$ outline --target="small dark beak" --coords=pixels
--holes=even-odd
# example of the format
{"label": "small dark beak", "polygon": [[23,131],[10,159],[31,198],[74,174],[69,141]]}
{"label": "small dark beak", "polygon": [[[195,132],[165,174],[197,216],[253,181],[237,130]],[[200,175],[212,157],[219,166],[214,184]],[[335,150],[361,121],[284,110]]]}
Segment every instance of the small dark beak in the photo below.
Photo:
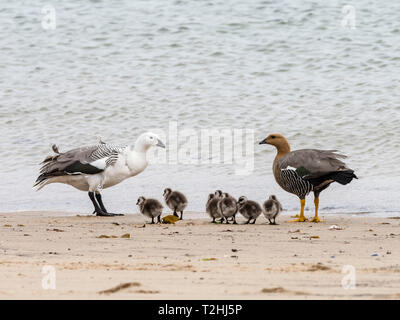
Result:
{"label": "small dark beak", "polygon": [[260,142],[259,141],[260,146],[262,144],[267,144],[267,138],[266,138]]}
{"label": "small dark beak", "polygon": [[157,143],[156,146],[163,148],[165,148],[165,146],[163,142],[159,139],[157,139]]}

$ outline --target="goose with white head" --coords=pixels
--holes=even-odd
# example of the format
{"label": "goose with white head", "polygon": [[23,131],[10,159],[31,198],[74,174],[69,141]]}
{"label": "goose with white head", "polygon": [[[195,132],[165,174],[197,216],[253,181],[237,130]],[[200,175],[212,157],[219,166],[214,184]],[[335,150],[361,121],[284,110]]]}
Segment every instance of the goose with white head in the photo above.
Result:
{"label": "goose with white head", "polygon": [[135,176],[145,170],[148,164],[147,151],[152,147],[156,146],[165,148],[164,144],[155,133],[147,132],[140,135],[133,146],[119,146],[102,143],[94,146],[84,147],[77,148],[63,153],[58,151],[58,149],[55,145],[52,150],[57,154],[47,157],[42,163],[40,173],[34,185],[39,190],[45,186],[52,183],[61,183],[68,184],[79,190],[88,192],[89,197],[93,204],[94,208],[94,213],[99,216],[109,216],[122,215],[108,212],[104,206],[100,192],[102,189],[111,187],[123,181],[128,178]]}

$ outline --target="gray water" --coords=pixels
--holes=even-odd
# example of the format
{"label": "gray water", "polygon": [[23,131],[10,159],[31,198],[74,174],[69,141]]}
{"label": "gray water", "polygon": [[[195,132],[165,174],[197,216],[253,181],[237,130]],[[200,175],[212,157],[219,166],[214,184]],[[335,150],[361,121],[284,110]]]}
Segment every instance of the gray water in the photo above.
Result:
{"label": "gray water", "polygon": [[0,155],[0,212],[26,210],[58,210],[76,212],[92,212],[91,204],[86,194],[69,186],[52,184],[38,193],[31,189],[39,169],[39,162],[50,153],[51,143],[58,143],[61,152],[79,146],[97,143],[99,136],[107,142],[121,145],[132,144],[140,133],[150,129],[168,130],[170,121],[177,121],[178,129],[233,128],[254,130],[255,168],[250,175],[236,176],[233,164],[152,164],[141,174],[103,192],[104,200],[112,212],[136,212],[136,200],[139,195],[161,198],[163,189],[168,186],[185,192],[190,200],[189,210],[202,211],[208,194],[218,188],[237,196],[244,195],[261,202],[274,192],[287,210],[299,210],[298,198],[279,189],[272,176],[271,167],[275,152],[271,146],[256,144],[272,132],[281,132],[290,140],[293,149],[304,148],[338,149],[349,156],[347,162],[360,178],[347,186],[333,185],[321,195],[321,211],[348,213],[364,212],[387,216],[399,214],[400,158],[400,1],[355,1],[356,29],[342,27],[344,1],[237,1],[177,1],[157,0],[135,1],[50,1],[56,11],[56,30],[42,29],[42,3],[27,1],[2,2],[0,10]]}

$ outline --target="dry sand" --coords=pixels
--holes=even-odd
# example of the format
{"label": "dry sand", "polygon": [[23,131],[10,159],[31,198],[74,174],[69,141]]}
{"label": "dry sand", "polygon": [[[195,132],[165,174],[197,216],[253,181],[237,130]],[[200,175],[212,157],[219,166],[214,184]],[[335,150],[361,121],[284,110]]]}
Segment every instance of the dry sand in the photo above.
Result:
{"label": "dry sand", "polygon": [[[268,225],[262,216],[255,225],[210,224],[208,219],[194,220],[182,220],[173,225],[149,225],[143,216],[135,214],[120,217],[69,216],[65,213],[47,212],[0,213],[0,299],[7,299],[284,299],[400,299],[400,219],[386,218],[356,217],[348,215],[325,215],[322,223],[288,223],[289,216],[280,216],[277,227]],[[54,266],[56,273],[56,290],[42,288],[43,266]],[[341,272],[344,265],[355,266],[356,289],[346,289],[342,287],[342,279],[347,275]],[[339,225],[344,230],[328,230],[331,225]],[[121,238],[128,233],[130,238]]]}

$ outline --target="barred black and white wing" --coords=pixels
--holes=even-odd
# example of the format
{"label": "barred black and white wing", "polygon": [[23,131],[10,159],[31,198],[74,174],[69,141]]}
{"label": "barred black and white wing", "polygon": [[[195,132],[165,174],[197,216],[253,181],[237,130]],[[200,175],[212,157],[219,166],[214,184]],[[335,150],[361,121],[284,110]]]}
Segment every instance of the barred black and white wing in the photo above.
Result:
{"label": "barred black and white wing", "polygon": [[285,190],[291,193],[295,194],[300,198],[304,198],[309,192],[313,191],[313,185],[308,181],[303,179],[295,170],[291,169],[281,169],[280,174],[280,179],[282,182]]}
{"label": "barred black and white wing", "polygon": [[95,146],[77,148],[63,153],[58,153],[53,156],[49,156],[42,162],[42,166],[40,170],[40,174],[36,181],[34,186],[36,186],[48,179],[53,177],[66,175],[89,174],[96,174],[102,172],[109,166],[111,166],[117,161],[118,157],[123,151],[125,147],[107,144],[99,144]]}
{"label": "barred black and white wing", "polygon": [[118,159],[119,154],[124,150],[124,147],[106,144],[99,144],[95,150],[93,151],[88,160],[90,164],[104,170],[106,167],[111,166],[115,163]]}
{"label": "barred black and white wing", "polygon": [[284,189],[299,196],[300,198],[304,198],[309,192],[314,191],[322,190],[335,181],[344,184],[349,183],[353,178],[357,178],[353,170],[349,169],[345,163],[340,160],[347,157],[334,150],[301,149],[289,153],[282,158],[279,163],[280,175],[280,179],[284,187]]}

